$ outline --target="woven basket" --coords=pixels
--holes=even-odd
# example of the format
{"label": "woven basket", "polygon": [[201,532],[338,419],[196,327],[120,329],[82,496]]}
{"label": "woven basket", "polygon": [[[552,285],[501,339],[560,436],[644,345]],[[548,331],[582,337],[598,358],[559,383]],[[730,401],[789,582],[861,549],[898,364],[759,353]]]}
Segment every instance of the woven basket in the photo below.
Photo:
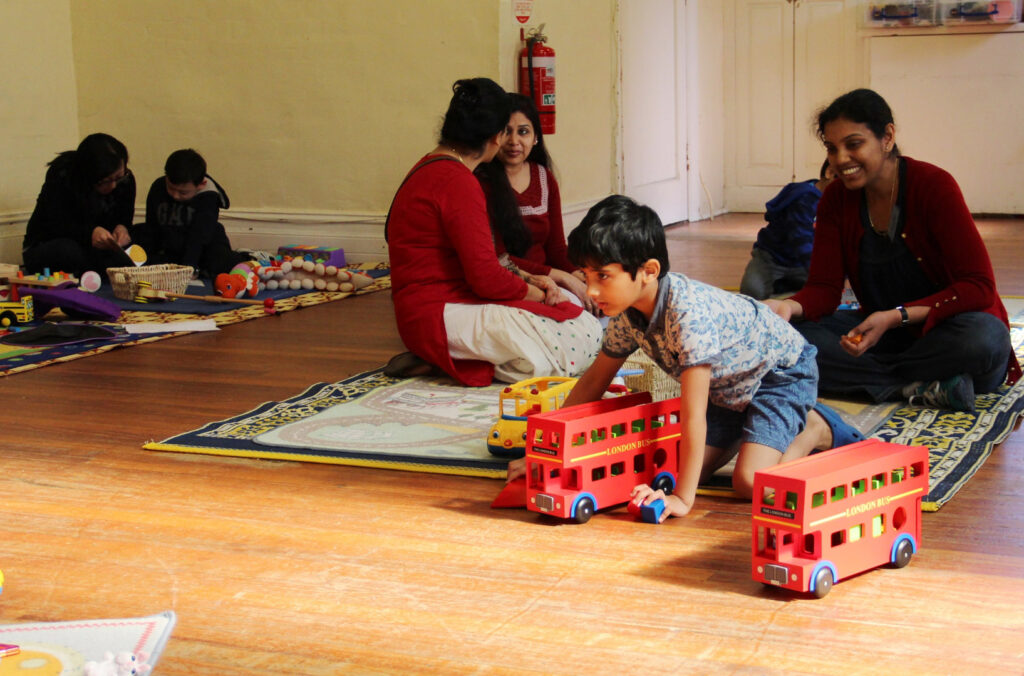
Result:
{"label": "woven basket", "polygon": [[626,385],[631,391],[646,391],[651,393],[653,402],[680,397],[680,383],[668,375],[642,351],[638,349],[628,357],[622,367],[623,369],[634,370],[643,369],[643,374],[628,376],[624,378]]}
{"label": "woven basket", "polygon": [[184,293],[192,274],[192,267],[173,264],[159,264],[137,267],[120,267],[107,269],[107,274],[112,286],[114,295],[119,299],[131,301],[135,299],[140,281],[147,281],[151,284],[153,289],[166,291],[179,294]]}

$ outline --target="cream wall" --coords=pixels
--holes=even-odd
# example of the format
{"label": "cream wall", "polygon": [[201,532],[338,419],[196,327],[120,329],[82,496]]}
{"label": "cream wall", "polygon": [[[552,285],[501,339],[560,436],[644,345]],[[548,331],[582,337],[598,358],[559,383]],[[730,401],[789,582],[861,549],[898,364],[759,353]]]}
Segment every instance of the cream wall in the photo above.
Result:
{"label": "cream wall", "polygon": [[72,53],[70,12],[67,0],[38,0],[30,1],[0,0],[0,76],[0,191],[0,262],[19,262],[24,225],[34,206],[48,162],[60,151],[75,147],[79,141],[76,92]]}
{"label": "cream wall", "polygon": [[[508,1],[454,0],[337,0],[330,2],[303,0],[179,0],[172,4],[126,0],[70,0],[81,133],[105,130],[127,143],[141,188],[137,207],[142,208],[149,183],[161,174],[166,155],[179,147],[194,147],[206,157],[211,175],[227,188],[233,207],[222,218],[235,244],[268,247],[294,242],[344,246],[354,261],[383,256],[382,222],[395,189],[414,160],[433,147],[454,79],[486,75],[510,89],[519,32]],[[550,144],[563,185],[563,200],[570,210],[583,208],[611,191],[614,180],[614,1],[536,0],[532,25],[543,21],[558,53],[558,130]]]}
{"label": "cream wall", "polygon": [[[618,118],[617,3],[613,0],[536,0],[530,20],[524,26],[529,29],[544,24],[549,46],[556,51],[556,133],[545,140],[555,165],[562,197],[566,229],[574,227],[592,204],[618,189],[621,169],[618,165]],[[518,57],[522,47],[519,38],[519,25],[506,0],[501,12],[501,84],[511,90],[517,86]]]}

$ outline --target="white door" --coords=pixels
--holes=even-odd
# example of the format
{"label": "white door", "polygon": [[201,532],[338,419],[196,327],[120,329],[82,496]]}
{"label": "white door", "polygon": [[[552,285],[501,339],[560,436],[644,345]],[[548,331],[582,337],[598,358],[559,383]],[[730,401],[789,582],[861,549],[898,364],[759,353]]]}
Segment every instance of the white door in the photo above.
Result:
{"label": "white door", "polygon": [[687,219],[686,99],[685,94],[685,0],[630,0],[619,4],[620,28],[620,98],[622,190],[625,194],[654,209],[666,225]]}
{"label": "white door", "polygon": [[726,203],[732,211],[758,211],[788,182],[816,177],[825,158],[824,150],[814,131],[814,120],[817,111],[839,95],[853,88],[856,13],[859,6],[855,0],[735,0],[733,34],[735,55],[733,100],[729,104],[736,132],[729,137],[735,163],[734,182],[727,188]]}

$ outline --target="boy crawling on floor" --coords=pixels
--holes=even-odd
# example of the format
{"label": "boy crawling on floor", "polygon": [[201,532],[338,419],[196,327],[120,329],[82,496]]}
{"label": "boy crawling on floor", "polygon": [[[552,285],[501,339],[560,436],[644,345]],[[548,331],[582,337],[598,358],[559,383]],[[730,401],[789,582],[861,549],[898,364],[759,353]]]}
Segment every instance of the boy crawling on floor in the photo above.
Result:
{"label": "boy crawling on floor", "polygon": [[[680,414],[679,484],[674,496],[644,485],[635,488],[631,497],[638,506],[664,498],[665,508],[660,519],[687,514],[693,506],[698,484],[736,456],[732,487],[744,497],[751,497],[754,474],[759,469],[805,456],[817,449],[828,449],[862,440],[862,434],[842,421],[836,411],[816,402],[818,377],[814,347],[763,303],[670,272],[663,226],[654,210],[615,194],[594,205],[568,239],[569,258],[586,273],[587,293],[610,319],[599,356],[578,381],[564,403],[564,407],[600,399],[618,370],[636,349],[641,349],[663,370],[681,383]],[[509,463],[508,480],[525,474],[524,458]]]}

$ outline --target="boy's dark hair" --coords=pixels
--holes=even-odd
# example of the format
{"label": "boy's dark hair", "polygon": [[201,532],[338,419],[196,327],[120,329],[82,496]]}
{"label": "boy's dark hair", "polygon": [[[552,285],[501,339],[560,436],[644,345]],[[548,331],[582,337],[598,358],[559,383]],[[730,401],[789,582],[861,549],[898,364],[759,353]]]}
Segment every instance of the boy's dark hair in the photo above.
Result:
{"label": "boy's dark hair", "polygon": [[574,264],[581,267],[599,268],[609,264],[620,264],[635,280],[636,272],[650,259],[657,259],[661,265],[659,279],[669,272],[669,262],[663,224],[657,214],[650,208],[622,195],[612,195],[605,198],[590,209],[581,222],[568,236],[568,256]]}
{"label": "boy's dark hair", "polygon": [[165,164],[165,174],[170,183],[178,185],[187,183],[200,184],[205,178],[207,169],[205,161],[199,153],[192,149],[183,149],[172,152]]}

